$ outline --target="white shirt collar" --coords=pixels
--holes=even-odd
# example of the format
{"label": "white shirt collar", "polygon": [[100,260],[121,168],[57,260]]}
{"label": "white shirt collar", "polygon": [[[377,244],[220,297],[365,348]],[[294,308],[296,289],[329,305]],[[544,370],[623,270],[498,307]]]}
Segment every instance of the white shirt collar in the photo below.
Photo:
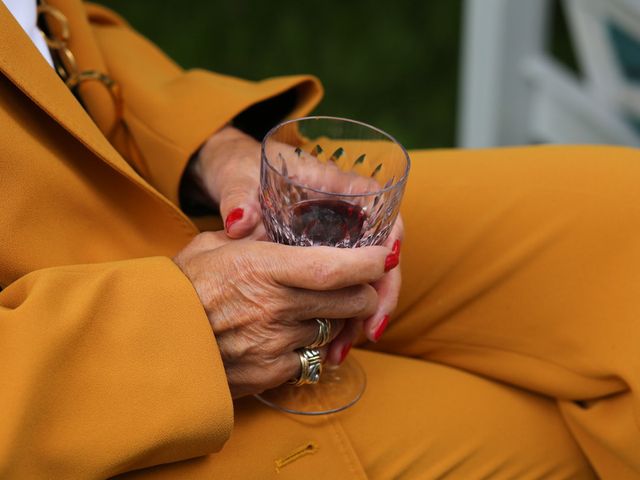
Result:
{"label": "white shirt collar", "polygon": [[0,0],[6,5],[8,9],[27,34],[48,63],[53,67],[53,61],[49,50],[41,32],[37,26],[36,0]]}

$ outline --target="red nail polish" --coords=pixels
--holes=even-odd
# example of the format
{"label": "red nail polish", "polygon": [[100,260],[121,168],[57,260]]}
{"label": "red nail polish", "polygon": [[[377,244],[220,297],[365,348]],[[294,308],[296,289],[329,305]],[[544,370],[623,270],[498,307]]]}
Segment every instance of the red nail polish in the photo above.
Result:
{"label": "red nail polish", "polygon": [[394,268],[398,265],[399,261],[399,255],[396,253],[391,253],[386,257],[385,262],[385,272],[387,272]]}
{"label": "red nail polish", "polygon": [[398,255],[399,256],[401,244],[401,242],[398,238],[394,243],[392,247],[392,254]]}
{"label": "red nail polish", "polygon": [[373,336],[375,341],[377,342],[380,338],[384,332],[386,328],[389,321],[389,315],[385,315],[379,325],[376,329]]}
{"label": "red nail polish", "polygon": [[228,232],[231,226],[238,221],[242,219],[244,214],[244,210],[241,208],[236,208],[232,210],[231,210],[227,216],[225,222],[225,228]]}
{"label": "red nail polish", "polygon": [[350,350],[352,346],[352,343],[350,343],[342,347],[339,362],[339,364],[342,364],[344,361]]}

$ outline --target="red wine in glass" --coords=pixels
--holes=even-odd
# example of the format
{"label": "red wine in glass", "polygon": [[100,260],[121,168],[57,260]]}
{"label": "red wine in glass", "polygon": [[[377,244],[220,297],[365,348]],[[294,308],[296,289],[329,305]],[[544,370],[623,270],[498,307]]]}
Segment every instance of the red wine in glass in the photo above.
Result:
{"label": "red wine in glass", "polygon": [[319,199],[300,202],[292,207],[291,229],[294,238],[299,239],[306,244],[320,245],[347,248],[354,248],[364,233],[363,229],[367,215],[362,207],[337,199]]}

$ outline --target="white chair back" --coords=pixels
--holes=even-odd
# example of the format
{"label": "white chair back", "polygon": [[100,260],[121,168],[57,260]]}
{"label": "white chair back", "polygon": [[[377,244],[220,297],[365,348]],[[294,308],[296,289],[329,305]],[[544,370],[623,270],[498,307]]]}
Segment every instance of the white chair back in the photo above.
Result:
{"label": "white chair back", "polygon": [[592,143],[640,146],[640,0],[564,0],[573,43],[585,77],[579,79],[548,53],[551,8],[550,0],[466,0],[458,144],[463,147],[484,147],[533,143]]}

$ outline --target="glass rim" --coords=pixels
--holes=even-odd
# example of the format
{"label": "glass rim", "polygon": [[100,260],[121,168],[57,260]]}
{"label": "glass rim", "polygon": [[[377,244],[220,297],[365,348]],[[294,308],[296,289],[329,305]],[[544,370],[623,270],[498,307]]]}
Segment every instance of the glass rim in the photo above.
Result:
{"label": "glass rim", "polygon": [[[352,198],[375,195],[388,192],[404,185],[408,177],[411,164],[410,156],[404,146],[391,135],[381,129],[361,121],[341,117],[327,116],[319,115],[321,116],[308,116],[290,119],[279,123],[270,129],[265,135],[261,143],[261,158],[271,170],[290,184],[297,187],[306,189],[316,193],[333,195]],[[265,146],[268,139],[279,129],[289,124],[295,123],[308,120],[335,120],[354,124],[368,128],[382,135],[399,147],[406,160],[406,165],[402,177],[393,184],[375,191],[359,193],[344,193],[321,190],[295,181],[279,172],[266,155]]]}

